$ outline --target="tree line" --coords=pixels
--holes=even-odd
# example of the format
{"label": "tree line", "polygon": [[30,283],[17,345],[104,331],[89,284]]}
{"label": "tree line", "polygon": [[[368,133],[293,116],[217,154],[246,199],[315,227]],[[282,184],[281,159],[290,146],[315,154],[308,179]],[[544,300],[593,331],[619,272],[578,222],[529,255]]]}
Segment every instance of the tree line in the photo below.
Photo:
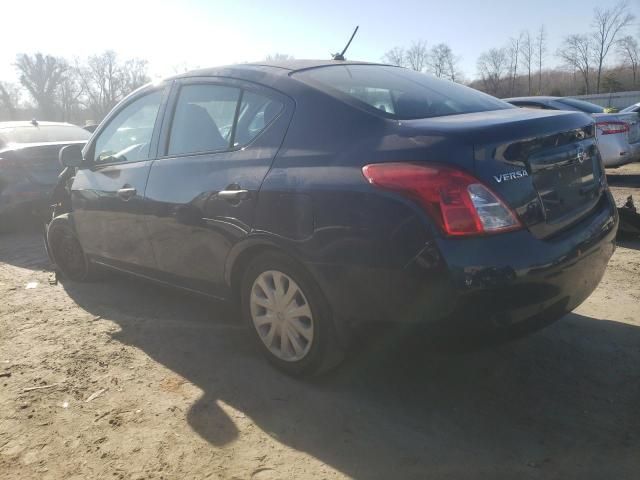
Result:
{"label": "tree line", "polygon": [[[640,88],[638,71],[640,52],[638,37],[628,33],[634,25],[635,16],[630,10],[628,1],[621,1],[611,8],[595,8],[589,32],[566,35],[555,52],[549,52],[546,28],[543,24],[535,33],[525,31],[510,39],[506,45],[488,50],[480,55],[477,62],[478,79],[469,85],[499,97],[547,94],[561,96],[633,90]],[[560,66],[555,68],[544,68],[551,53],[559,60]]]}
{"label": "tree line", "polygon": [[[424,40],[413,41],[409,46],[395,46],[383,54],[381,59],[386,63],[413,69],[455,82],[463,83],[498,97],[533,95],[552,95],[563,96],[640,89],[640,30],[633,34],[635,17],[631,11],[628,0],[624,0],[609,8],[596,8],[588,32],[568,34],[554,53],[550,49],[547,30],[543,24],[533,32],[526,30],[509,39],[505,45],[488,49],[477,58],[477,74],[475,79],[467,81],[460,68],[461,58],[445,43],[437,43],[431,46]],[[32,54],[19,54],[14,65],[19,79],[17,83],[0,82],[0,120],[25,119],[34,118],[67,121],[80,124],[89,121],[99,121],[125,96],[150,80],[148,73],[148,61],[139,58],[121,59],[114,51],[106,51],[100,54],[72,60],[40,53]],[[276,52],[265,60],[288,60],[294,57]],[[554,55],[560,65],[549,69],[548,62]]]}
{"label": "tree line", "polygon": [[[534,32],[526,30],[511,38],[503,46],[491,48],[481,54],[477,60],[477,78],[466,83],[459,67],[460,59],[445,42],[429,47],[425,40],[413,41],[409,47],[396,46],[386,52],[381,58],[383,62],[427,73],[456,82],[465,83],[472,87],[499,97],[534,95],[552,95],[563,96],[640,89],[639,72],[640,48],[638,38],[628,33],[636,17],[631,13],[628,1],[622,1],[607,9],[596,8],[589,32],[567,35],[555,53],[549,51],[547,28],[543,24]],[[553,68],[547,67],[551,52],[560,62],[560,66]]]}
{"label": "tree line", "polygon": [[148,61],[140,59],[120,59],[114,51],[106,51],[88,58],[71,60],[41,53],[17,55],[14,66],[18,75],[18,84],[0,81],[0,120],[26,119],[31,117],[43,120],[55,120],[82,123],[101,120],[120,100],[134,90],[150,81],[147,71]]}

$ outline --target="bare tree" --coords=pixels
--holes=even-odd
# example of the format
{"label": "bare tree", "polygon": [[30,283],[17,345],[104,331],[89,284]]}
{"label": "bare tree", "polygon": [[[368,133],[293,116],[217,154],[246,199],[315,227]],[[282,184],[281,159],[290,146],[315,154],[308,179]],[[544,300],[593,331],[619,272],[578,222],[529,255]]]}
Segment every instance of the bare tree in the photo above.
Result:
{"label": "bare tree", "polygon": [[547,37],[545,26],[541,25],[536,38],[536,54],[538,66],[538,94],[542,94],[542,70],[544,57],[546,53],[547,49],[546,43]]}
{"label": "bare tree", "polygon": [[83,93],[83,89],[76,69],[70,69],[65,74],[58,88],[57,96],[63,121],[71,121],[75,112],[80,107],[80,98]]}
{"label": "bare tree", "polygon": [[618,3],[613,7],[603,10],[596,7],[593,23],[595,30],[592,35],[594,43],[594,55],[597,65],[596,88],[596,93],[600,92],[601,75],[604,62],[611,48],[615,43],[618,36],[623,30],[632,23],[635,17],[629,10],[629,5],[626,0]]}
{"label": "bare tree", "polygon": [[506,51],[509,59],[510,91],[509,95],[513,97],[517,81],[519,58],[523,36],[521,33],[517,38],[510,38],[508,47]]}
{"label": "bare tree", "polygon": [[496,96],[501,96],[502,92],[502,84],[503,78],[508,70],[508,61],[507,54],[504,48],[492,48],[480,56],[478,60],[477,67],[479,73],[485,90],[489,93]]}
{"label": "bare tree", "polygon": [[640,46],[637,40],[629,35],[621,39],[618,43],[618,53],[622,60],[623,64],[627,65],[631,68],[633,81],[633,87],[635,87],[637,83],[638,68],[640,63]]}
{"label": "bare tree", "polygon": [[441,43],[433,46],[430,50],[426,61],[427,65],[427,69],[430,73],[439,78],[445,78],[454,81],[459,80],[462,75],[459,70],[458,65],[459,60],[448,45],[444,43]]}
{"label": "bare tree", "polygon": [[521,48],[522,52],[521,59],[523,65],[527,73],[528,96],[532,94],[532,64],[534,60],[534,42],[533,42],[529,31],[527,29],[522,36],[522,44]]}
{"label": "bare tree", "polygon": [[199,69],[200,67],[201,66],[197,65],[190,64],[186,62],[181,62],[177,64],[176,64],[171,67],[171,69],[175,75],[186,73],[192,70]]}
{"label": "bare tree", "polygon": [[590,92],[590,76],[592,67],[591,64],[592,57],[591,52],[591,39],[586,35],[573,34],[565,38],[562,46],[558,49],[557,54],[566,64],[581,73],[584,83],[586,95]]}
{"label": "bare tree", "polygon": [[85,105],[97,118],[101,118],[109,112],[118,102],[132,91],[149,81],[146,71],[147,61],[133,59],[122,64],[118,62],[117,56],[114,51],[106,51],[102,54],[89,57],[84,65],[76,61],[76,68],[84,93]]}
{"label": "bare tree", "polygon": [[448,71],[448,57],[452,55],[450,47],[443,43],[435,45],[430,49],[427,61],[428,71],[435,76],[439,78],[446,76]]}
{"label": "bare tree", "polygon": [[403,67],[407,65],[406,57],[406,53],[403,47],[395,47],[386,52],[382,57],[382,61],[391,65]]}
{"label": "bare tree", "polygon": [[55,115],[56,95],[65,73],[69,68],[67,62],[63,59],[37,53],[33,56],[26,54],[18,54],[15,66],[19,73],[20,82],[34,99],[42,115],[47,119],[53,119]]}
{"label": "bare tree", "polygon": [[453,54],[453,52],[449,49],[448,53],[445,58],[447,67],[446,68],[446,78],[454,82],[459,82],[459,83],[464,81],[464,76],[462,72],[459,67],[460,57]]}
{"label": "bare tree", "polygon": [[421,40],[412,42],[411,46],[407,49],[406,54],[406,59],[409,67],[413,70],[420,72],[424,71],[427,65],[428,52],[427,45],[426,41]]}
{"label": "bare tree", "polygon": [[8,116],[8,120],[12,120],[16,118],[16,111],[19,105],[19,101],[20,95],[19,89],[17,85],[5,82],[0,82],[0,105],[7,112]]}
{"label": "bare tree", "polygon": [[282,53],[278,53],[276,52],[277,53],[267,55],[265,58],[265,61],[270,62],[282,62],[292,60],[296,59],[294,57],[294,56],[287,54]]}
{"label": "bare tree", "polygon": [[122,94],[126,95],[140,87],[150,82],[150,79],[147,73],[148,67],[148,60],[136,58],[126,60],[121,68],[122,82]]}

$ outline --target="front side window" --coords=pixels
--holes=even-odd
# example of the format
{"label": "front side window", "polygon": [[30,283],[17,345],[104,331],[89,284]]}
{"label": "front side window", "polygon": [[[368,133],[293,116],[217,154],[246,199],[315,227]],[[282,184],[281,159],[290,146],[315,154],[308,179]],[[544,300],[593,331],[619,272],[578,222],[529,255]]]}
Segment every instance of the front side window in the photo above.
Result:
{"label": "front side window", "polygon": [[180,91],[171,128],[168,151],[169,155],[177,155],[227,150],[230,148],[233,126],[241,90],[239,88],[209,84],[185,85]]}
{"label": "front side window", "polygon": [[403,68],[377,65],[335,65],[304,70],[294,73],[294,77],[349,103],[353,104],[377,114],[396,119],[415,119],[514,108],[510,104],[462,85]]}
{"label": "front side window", "polygon": [[152,134],[162,100],[162,91],[156,91],[133,101],[116,115],[98,137],[95,144],[95,163],[129,162],[149,159]]}

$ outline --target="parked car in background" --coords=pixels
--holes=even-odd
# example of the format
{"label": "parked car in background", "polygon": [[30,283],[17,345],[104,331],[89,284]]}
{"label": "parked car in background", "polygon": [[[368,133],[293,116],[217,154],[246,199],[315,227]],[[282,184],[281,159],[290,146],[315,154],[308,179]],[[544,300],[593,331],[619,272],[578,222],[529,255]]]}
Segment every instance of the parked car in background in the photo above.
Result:
{"label": "parked car in background", "polygon": [[92,133],[97,129],[98,125],[99,124],[92,123],[91,124],[87,124],[82,127],[82,128],[90,133]]}
{"label": "parked car in background", "polygon": [[65,123],[49,122],[39,122],[35,121],[0,122],[0,230],[9,230],[22,223],[28,223],[36,219],[45,219],[49,209],[49,195],[57,182],[57,178],[62,169],[58,156],[60,149],[68,144],[79,144],[84,145],[90,136],[89,132],[77,126]]}
{"label": "parked car in background", "polygon": [[638,116],[627,112],[613,113],[605,113],[604,107],[588,102],[571,98],[544,96],[534,96],[532,97],[524,97],[508,98],[504,100],[515,106],[529,108],[549,110],[561,110],[580,111],[591,114],[596,122],[598,143],[603,162],[606,167],[617,167],[640,159],[640,122]]}
{"label": "parked car in background", "polygon": [[640,113],[640,103],[636,103],[636,104],[631,105],[623,109],[620,113]]}
{"label": "parked car in background", "polygon": [[351,328],[371,322],[439,323],[468,333],[484,330],[522,334],[556,320],[583,302],[599,283],[613,250],[618,218],[600,160],[592,119],[584,113],[519,109],[476,90],[399,67],[354,62],[303,60],[272,64],[249,64],[201,70],[143,87],[120,103],[104,120],[82,152],[71,146],[60,151],[64,165],[78,168],[70,188],[71,210],[55,217],[48,226],[47,241],[52,260],[69,279],[85,280],[98,265],[239,303],[240,310],[267,359],[291,374],[311,374],[335,365],[349,347]]}

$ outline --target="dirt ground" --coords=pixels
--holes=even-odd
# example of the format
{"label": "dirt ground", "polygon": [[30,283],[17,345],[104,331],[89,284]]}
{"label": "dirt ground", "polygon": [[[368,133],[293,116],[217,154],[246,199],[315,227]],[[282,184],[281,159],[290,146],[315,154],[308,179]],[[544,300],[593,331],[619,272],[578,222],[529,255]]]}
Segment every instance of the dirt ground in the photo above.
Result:
{"label": "dirt ground", "polygon": [[[248,340],[247,333],[224,305],[118,276],[93,284],[50,283],[51,274],[38,233],[0,235],[0,479],[89,479],[93,478],[220,479],[453,478],[640,479],[640,241],[625,240],[618,248],[600,286],[581,307],[544,331],[510,344],[474,351],[429,346],[419,338],[388,334],[359,346],[338,371],[314,381],[296,381],[270,368]],[[640,204],[640,163],[612,172],[609,178],[620,204],[626,195],[635,191]]]}

